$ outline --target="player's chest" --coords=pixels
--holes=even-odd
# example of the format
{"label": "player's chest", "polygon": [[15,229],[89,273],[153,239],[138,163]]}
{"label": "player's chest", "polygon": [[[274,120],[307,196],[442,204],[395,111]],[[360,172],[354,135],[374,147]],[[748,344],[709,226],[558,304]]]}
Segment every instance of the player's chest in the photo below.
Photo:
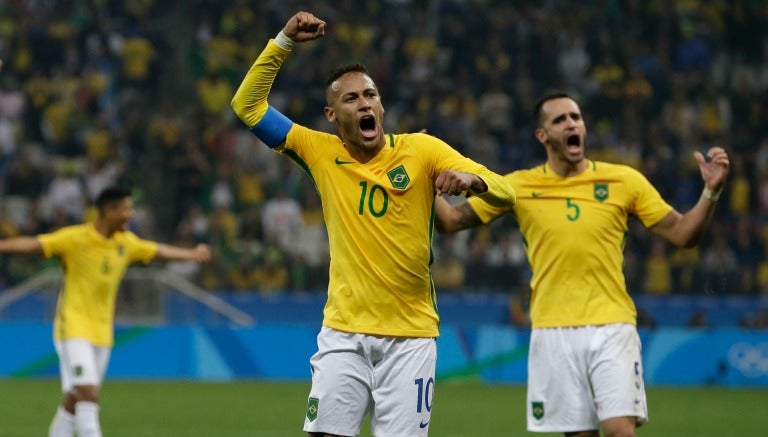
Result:
{"label": "player's chest", "polygon": [[105,275],[110,275],[124,271],[129,263],[126,245],[118,242],[101,243],[87,247],[83,247],[75,256],[76,262],[82,267],[90,271],[94,274]]}
{"label": "player's chest", "polygon": [[622,185],[603,182],[590,182],[577,184],[561,185],[531,184],[517,188],[517,201],[515,212],[520,223],[523,227],[544,229],[554,232],[560,231],[569,233],[575,230],[593,230],[597,231],[615,228],[623,228],[628,216],[628,198]]}
{"label": "player's chest", "polygon": [[422,197],[432,191],[433,180],[432,176],[426,173],[424,168],[420,161],[412,157],[393,157],[367,164],[361,164],[350,159],[335,158],[332,165],[326,166],[318,183],[321,193],[330,193],[335,200],[364,207],[369,203],[381,204],[386,201],[394,201],[416,197]]}

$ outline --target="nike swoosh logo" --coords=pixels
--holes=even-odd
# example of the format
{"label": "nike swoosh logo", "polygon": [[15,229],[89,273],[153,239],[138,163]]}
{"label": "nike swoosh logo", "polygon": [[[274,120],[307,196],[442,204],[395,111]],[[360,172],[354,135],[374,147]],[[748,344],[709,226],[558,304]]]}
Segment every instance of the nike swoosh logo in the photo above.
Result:
{"label": "nike swoosh logo", "polygon": [[350,164],[354,162],[352,161],[343,161],[338,158],[340,157],[336,157],[335,162],[338,165]]}
{"label": "nike swoosh logo", "polygon": [[532,192],[532,197],[534,197],[535,198],[540,196],[542,194],[538,192]]}
{"label": "nike swoosh logo", "polygon": [[419,425],[419,427],[423,429],[424,428],[425,428],[429,425],[429,421],[426,422],[426,423],[422,420]]}

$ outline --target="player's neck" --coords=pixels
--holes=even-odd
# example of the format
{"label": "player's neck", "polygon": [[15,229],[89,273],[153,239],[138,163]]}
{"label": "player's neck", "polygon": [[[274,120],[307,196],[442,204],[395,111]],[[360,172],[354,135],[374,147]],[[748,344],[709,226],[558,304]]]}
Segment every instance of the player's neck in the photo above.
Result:
{"label": "player's neck", "polygon": [[384,145],[382,142],[382,144],[372,148],[361,146],[356,146],[352,144],[345,144],[344,145],[347,149],[349,153],[354,159],[360,163],[364,164],[370,161],[377,156],[378,153],[380,152]]}
{"label": "player's neck", "polygon": [[566,160],[554,159],[550,158],[547,163],[548,167],[556,174],[561,177],[565,178],[577,176],[584,172],[589,167],[589,163],[586,157],[577,162],[571,162]]}
{"label": "player's neck", "polygon": [[97,218],[94,223],[94,227],[99,234],[106,238],[110,238],[115,232],[115,229],[109,226],[109,224],[103,218]]}

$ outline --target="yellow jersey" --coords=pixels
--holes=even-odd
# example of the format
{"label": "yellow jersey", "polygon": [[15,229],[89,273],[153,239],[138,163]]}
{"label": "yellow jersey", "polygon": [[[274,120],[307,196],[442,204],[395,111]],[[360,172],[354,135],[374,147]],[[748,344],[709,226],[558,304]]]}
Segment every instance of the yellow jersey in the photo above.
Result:
{"label": "yellow jersey", "polygon": [[623,252],[630,216],[636,216],[646,228],[656,224],[673,209],[642,174],[628,166],[590,161],[588,169],[580,175],[564,178],[553,172],[546,164],[530,169],[516,171],[506,175],[516,192],[517,201],[513,208],[495,208],[471,198],[469,203],[484,224],[509,211],[517,220],[533,275],[530,282],[532,293],[530,309],[533,328],[539,328],[596,325],[611,323],[636,323],[636,308],[627,291],[623,273]]}
{"label": "yellow jersey", "polygon": [[64,279],[63,287],[59,295],[54,323],[54,339],[58,341],[79,338],[85,339],[97,346],[111,346],[113,342],[113,326],[116,298],[120,283],[128,266],[135,261],[148,262],[154,258],[157,250],[157,243],[140,239],[130,231],[118,231],[110,238],[106,238],[96,230],[92,223],[63,227],[51,233],[38,236],[45,257],[59,257],[63,269]]}
{"label": "yellow jersey", "polygon": [[342,331],[391,336],[434,337],[438,335],[438,314],[430,267],[433,257],[431,249],[434,217],[434,182],[438,174],[449,169],[477,174],[485,180],[491,191],[503,192],[506,185],[497,179],[503,179],[462,155],[437,138],[419,133],[386,136],[387,144],[374,159],[365,164],[358,163],[349,154],[337,136],[319,132],[294,124],[283,147],[278,150],[298,163],[312,178],[321,197],[331,256],[327,302],[324,311],[324,325]]}
{"label": "yellow jersey", "polygon": [[431,276],[432,245],[436,177],[444,170],[453,170],[476,174],[484,180],[489,190],[478,197],[496,204],[514,204],[514,190],[504,178],[464,156],[439,139],[423,133],[386,135],[386,143],[375,158],[364,164],[353,159],[338,136],[310,129],[293,122],[267,105],[266,98],[278,70],[289,52],[270,41],[248,72],[232,102],[235,113],[266,143],[298,164],[312,179],[320,196],[329,239],[330,261],[328,296],[324,311],[323,325],[340,331],[389,336],[416,337],[437,337],[439,321],[435,291]]}

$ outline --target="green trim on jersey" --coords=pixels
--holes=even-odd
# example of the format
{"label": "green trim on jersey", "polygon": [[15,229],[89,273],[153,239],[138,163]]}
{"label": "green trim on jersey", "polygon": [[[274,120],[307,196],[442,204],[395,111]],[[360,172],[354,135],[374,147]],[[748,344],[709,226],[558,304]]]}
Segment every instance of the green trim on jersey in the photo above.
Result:
{"label": "green trim on jersey", "polygon": [[314,177],[311,172],[308,165],[306,163],[296,152],[290,149],[283,149],[279,151],[298,165],[309,175],[312,180],[313,184],[317,187]]}

